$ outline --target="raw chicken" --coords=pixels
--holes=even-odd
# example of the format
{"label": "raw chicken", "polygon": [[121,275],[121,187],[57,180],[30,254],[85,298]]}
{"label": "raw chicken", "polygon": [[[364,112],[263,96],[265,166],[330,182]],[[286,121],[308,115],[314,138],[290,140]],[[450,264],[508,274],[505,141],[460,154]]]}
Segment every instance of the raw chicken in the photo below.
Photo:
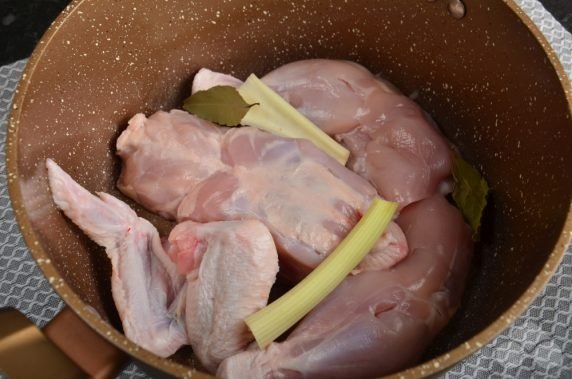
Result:
{"label": "raw chicken", "polygon": [[131,118],[128,127],[117,140],[117,154],[123,159],[123,166],[117,186],[124,193],[147,208],[169,219],[174,219],[177,207],[185,194],[196,184],[224,167],[220,160],[220,140],[224,131],[215,125],[180,110],[173,110],[169,113],[160,111],[147,118],[142,114],[138,114]]}
{"label": "raw chicken", "polygon": [[336,60],[313,59],[293,62],[282,66],[265,75],[262,80],[293,106],[328,134],[335,135],[349,132],[365,122],[375,122],[384,111],[379,109],[379,100],[383,100],[384,95],[390,95],[394,93],[393,88],[378,80],[364,67],[353,62]]}
{"label": "raw chicken", "polygon": [[194,351],[205,367],[211,372],[215,372],[220,362],[244,349],[254,339],[243,320],[265,306],[278,271],[278,256],[271,236],[267,228],[260,221],[250,220],[248,221],[230,221],[201,224],[188,221],[177,225],[172,231],[169,237],[169,255],[176,257],[179,268],[185,268],[188,286],[186,298],[186,314],[185,323],[188,336]]}
{"label": "raw chicken", "polygon": [[383,197],[398,202],[403,207],[409,204],[426,198],[438,192],[451,173],[450,151],[444,139],[430,126],[421,110],[412,102],[395,104],[394,110],[388,110],[383,122],[362,125],[348,133],[337,136],[351,152],[351,156],[347,166],[365,178],[369,179]]}
{"label": "raw chicken", "polygon": [[366,255],[356,268],[352,272],[354,275],[364,271],[388,269],[395,265],[405,258],[408,252],[408,247],[406,238],[402,230],[395,222],[390,222],[383,235],[378,241],[370,253]]}
{"label": "raw chicken", "polygon": [[471,233],[458,211],[441,196],[436,195],[405,208],[398,220],[407,237],[411,251],[407,258],[389,271],[371,271],[348,277],[337,289],[307,316],[284,342],[271,344],[266,350],[249,350],[226,359],[219,368],[217,376],[221,378],[237,378],[270,379],[373,378],[394,372],[415,364],[432,339],[445,325],[459,306],[472,252]]}
{"label": "raw chicken", "polygon": [[[298,61],[284,65],[264,76],[262,80],[325,132],[335,137],[351,151],[348,167],[371,182],[383,198],[401,203],[402,207],[438,192],[441,183],[449,177],[451,168],[450,150],[444,138],[415,102],[403,95],[389,83],[377,78],[361,65],[346,61],[313,59]],[[240,86],[238,79],[229,80],[227,75],[201,69],[195,78],[203,90],[215,85],[225,79],[227,85]]]}
{"label": "raw chicken", "polygon": [[52,161],[47,160],[48,176],[54,200],[60,209],[94,241],[105,248],[112,265],[112,293],[127,338],[146,349],[162,357],[171,356],[181,345],[190,344],[207,369],[214,372],[222,360],[242,350],[253,338],[242,320],[265,306],[278,271],[278,258],[272,238],[267,228],[257,220],[219,222],[204,224],[188,222],[177,225],[172,231],[167,242],[162,246],[157,230],[147,221],[139,217],[123,202],[105,193],[100,193],[98,198],[77,184]]}
{"label": "raw chicken", "polygon": [[[415,103],[356,63],[328,60],[306,60],[282,66],[262,79],[316,124],[350,149],[349,171],[307,141],[282,138],[248,127],[228,131],[181,111],[159,112],[147,118],[141,114],[134,116],[116,144],[123,163],[119,189],[149,209],[169,219],[188,220],[177,225],[162,246],[156,229],[118,200],[107,194],[90,195],[52,162],[47,162],[50,184],[57,205],[95,241],[104,247],[113,264],[112,292],[128,338],[158,355],[168,356],[184,344],[190,344],[205,367],[223,378],[295,379],[300,378],[369,378],[391,373],[417,363],[427,346],[458,308],[472,253],[471,233],[458,211],[436,192],[451,173],[449,147],[430,120]],[[403,210],[396,223],[391,223],[370,254],[338,288],[303,319],[284,342],[271,344],[266,350],[246,347],[253,338],[242,320],[265,305],[278,269],[276,248],[280,254],[282,275],[297,282],[322,261],[352,228],[377,194],[400,203]],[[240,86],[241,80],[202,68],[195,77],[192,92],[218,85]]]}
{"label": "raw chicken", "polygon": [[[148,118],[140,114],[133,117],[117,143],[118,153],[123,158],[123,167],[118,186],[123,192],[149,209],[171,219],[206,222],[258,218],[270,229],[278,245],[282,262],[282,274],[295,282],[304,276],[331,252],[359,219],[377,192],[368,182],[333,160],[310,143],[277,137],[251,128],[243,128],[229,131],[180,111],[173,110],[169,113],[160,111]],[[407,254],[407,243],[398,225],[392,224],[387,232],[356,271],[391,267]],[[225,205],[226,199],[235,203]]]}
{"label": "raw chicken", "polygon": [[157,230],[146,220],[138,217],[125,203],[105,193],[100,193],[99,198],[93,195],[79,185],[54,162],[48,159],[46,163],[51,191],[55,202],[60,209],[94,241],[105,248],[113,267],[112,278],[112,291],[115,304],[121,318],[125,335],[132,341],[159,356],[166,357],[172,354],[188,341],[181,313],[184,296],[178,296],[184,289],[185,278],[178,274],[176,267],[164,252]]}
{"label": "raw chicken", "polygon": [[[307,141],[280,137],[252,128],[244,127],[228,131],[223,137],[221,151],[222,159],[232,170],[217,173],[199,184],[184,198],[178,210],[177,218],[182,221],[188,219],[202,222],[256,218],[264,222],[273,235],[281,256],[281,274],[294,281],[301,279],[322,261],[340,242],[365,212],[376,193],[369,183],[341,165]],[[398,225],[392,224],[358,270],[388,268],[400,260],[407,254],[407,243]]]}
{"label": "raw chicken", "polygon": [[315,59],[299,61],[284,65],[264,76],[262,80],[276,91],[307,117],[326,132],[335,136],[352,152],[348,167],[370,181],[384,198],[398,202],[402,207],[430,196],[438,191],[440,184],[450,175],[451,167],[450,151],[447,143],[417,104],[397,91],[392,85],[377,78],[363,67],[353,62]]}
{"label": "raw chicken", "polygon": [[242,81],[230,75],[215,72],[205,68],[201,68],[197,73],[194,78],[192,85],[192,93],[208,89],[215,86],[231,86],[236,87],[243,83]]}

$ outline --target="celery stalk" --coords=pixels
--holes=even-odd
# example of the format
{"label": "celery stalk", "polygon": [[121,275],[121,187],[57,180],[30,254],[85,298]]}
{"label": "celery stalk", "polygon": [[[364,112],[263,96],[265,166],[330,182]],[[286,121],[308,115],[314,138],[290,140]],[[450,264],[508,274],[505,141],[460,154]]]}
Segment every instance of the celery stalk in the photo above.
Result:
{"label": "celery stalk", "polygon": [[345,165],[349,156],[349,151],[329,136],[300,113],[279,95],[267,86],[252,73],[243,84],[237,89],[241,96],[248,104],[259,104],[251,107],[241,121],[243,125],[253,126],[271,133],[286,137],[307,139],[343,165]]}
{"label": "celery stalk", "polygon": [[361,261],[368,254],[390,222],[398,206],[397,203],[389,202],[376,197],[365,214],[346,237],[328,257],[304,279],[288,292],[274,302],[245,319],[260,348],[264,348],[301,319],[335,289],[344,279]]}

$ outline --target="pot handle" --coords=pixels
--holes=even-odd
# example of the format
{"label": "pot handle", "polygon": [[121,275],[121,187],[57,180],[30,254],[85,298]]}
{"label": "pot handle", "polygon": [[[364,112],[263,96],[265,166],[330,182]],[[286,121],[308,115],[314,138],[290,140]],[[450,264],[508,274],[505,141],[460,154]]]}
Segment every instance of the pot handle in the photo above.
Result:
{"label": "pot handle", "polygon": [[0,310],[0,368],[10,379],[29,378],[83,378],[88,377],[100,379],[113,378],[128,361],[127,355],[106,340],[93,330],[67,306],[41,330],[17,310],[8,308]]}

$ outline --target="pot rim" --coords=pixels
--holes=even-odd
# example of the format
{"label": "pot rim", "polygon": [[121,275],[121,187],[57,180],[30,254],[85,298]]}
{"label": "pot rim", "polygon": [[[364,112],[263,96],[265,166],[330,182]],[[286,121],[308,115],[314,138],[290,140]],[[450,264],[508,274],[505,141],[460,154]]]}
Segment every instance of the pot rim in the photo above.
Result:
{"label": "pot rim", "polygon": [[[23,103],[25,102],[28,88],[35,71],[51,41],[68,18],[78,11],[82,4],[89,0],[73,0],[61,13],[42,37],[29,59],[17,88],[8,122],[6,146],[6,167],[8,182],[8,188],[15,216],[27,246],[42,272],[56,292],[72,310],[100,335],[135,359],[177,377],[202,379],[213,378],[211,375],[158,356],[136,345],[105,321],[66,284],[42,247],[32,228],[25,211],[19,186],[17,161],[18,157],[18,128]],[[558,267],[572,238],[572,204],[570,202],[565,222],[558,240],[544,267],[524,293],[516,301],[512,306],[481,332],[455,348],[426,362],[386,377],[406,379],[430,376],[447,369],[460,362],[490,342],[513,323],[542,291]],[[567,100],[569,112],[572,118],[572,84],[553,48],[538,27],[520,7],[515,0],[502,0],[520,19],[534,36],[549,59],[556,72]]]}

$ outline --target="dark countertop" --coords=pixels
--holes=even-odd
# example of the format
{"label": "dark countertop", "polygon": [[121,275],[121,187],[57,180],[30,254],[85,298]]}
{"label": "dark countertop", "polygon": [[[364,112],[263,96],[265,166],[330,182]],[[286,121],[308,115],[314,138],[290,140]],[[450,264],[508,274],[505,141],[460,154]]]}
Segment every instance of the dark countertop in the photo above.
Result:
{"label": "dark countertop", "polygon": [[[53,20],[71,0],[0,0],[0,65],[4,65],[29,56],[37,42]],[[540,0],[544,5],[564,26],[568,30],[572,32],[572,0]]]}

